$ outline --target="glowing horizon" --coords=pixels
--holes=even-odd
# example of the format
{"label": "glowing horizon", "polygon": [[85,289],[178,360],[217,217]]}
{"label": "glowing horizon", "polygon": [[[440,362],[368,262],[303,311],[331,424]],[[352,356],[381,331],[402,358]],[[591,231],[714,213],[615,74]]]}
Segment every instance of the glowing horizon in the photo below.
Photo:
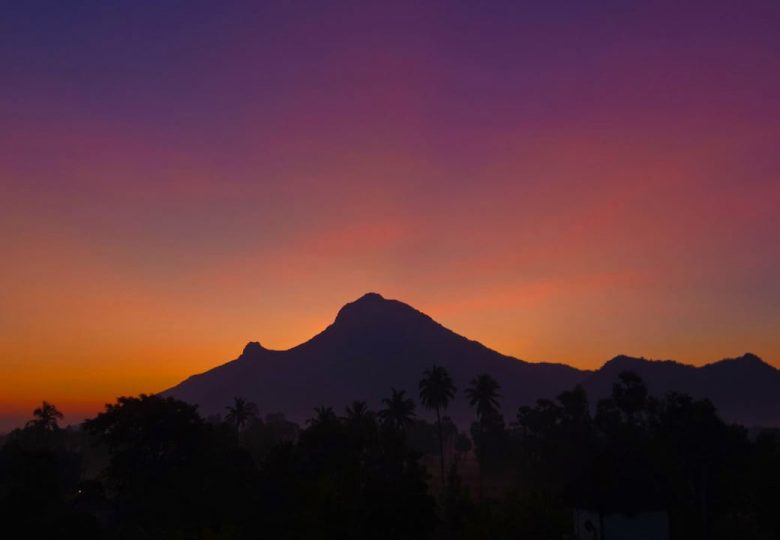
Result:
{"label": "glowing horizon", "polygon": [[237,2],[218,8],[205,1],[153,6],[46,3],[9,7],[0,28],[0,253],[0,425],[23,418],[44,398],[72,417],[90,414],[120,394],[155,392],[235,357],[246,342],[256,340],[270,348],[289,348],[308,339],[332,322],[339,307],[370,290],[408,303],[460,334],[514,357],[594,368],[619,353],[702,364],[749,351],[780,367],[780,211],[780,102],[780,7],[768,1],[681,6],[674,2],[619,8],[561,1],[532,6],[498,2],[483,7],[460,2],[338,5]]}

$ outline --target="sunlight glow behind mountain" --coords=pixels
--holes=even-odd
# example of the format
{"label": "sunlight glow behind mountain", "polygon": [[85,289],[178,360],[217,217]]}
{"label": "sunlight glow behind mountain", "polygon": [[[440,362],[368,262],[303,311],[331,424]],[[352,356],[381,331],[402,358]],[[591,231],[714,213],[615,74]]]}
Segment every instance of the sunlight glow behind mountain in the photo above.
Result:
{"label": "sunlight glow behind mountain", "polygon": [[780,211],[780,105],[780,9],[775,1],[707,2],[706,9],[670,2],[607,7],[578,2],[435,3],[333,4],[246,1],[218,7],[209,2],[141,4],[39,2],[10,5],[0,23],[0,254],[0,416],[19,418],[45,397],[73,415],[90,413],[115,396],[159,389],[232,356],[250,339],[280,350],[303,342],[329,324],[337,307],[371,289],[409,302],[449,327],[504,353],[535,361],[558,361],[593,369],[617,353],[684,360],[696,364],[752,350],[776,366],[780,360]]}

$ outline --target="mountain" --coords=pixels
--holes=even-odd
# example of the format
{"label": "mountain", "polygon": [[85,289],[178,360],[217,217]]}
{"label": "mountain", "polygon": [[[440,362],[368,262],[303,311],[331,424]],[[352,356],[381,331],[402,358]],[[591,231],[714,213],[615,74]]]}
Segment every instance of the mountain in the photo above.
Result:
{"label": "mountain", "polygon": [[591,396],[605,396],[609,394],[616,378],[622,371],[633,371],[641,376],[653,394],[662,395],[670,391],[684,392],[698,398],[707,398],[713,401],[723,418],[751,426],[780,426],[780,371],[766,363],[754,354],[747,353],[740,357],[728,359],[697,367],[669,360],[658,361],[622,356],[615,357],[583,381],[583,385]]}
{"label": "mountain", "polygon": [[[385,299],[377,293],[370,293],[341,308],[333,324],[308,341],[287,351],[268,350],[256,342],[249,343],[237,359],[199,375],[193,376],[164,393],[197,404],[204,414],[222,413],[235,395],[245,397],[257,403],[262,411],[283,411],[291,418],[299,421],[310,417],[315,406],[330,405],[342,412],[345,405],[356,398],[364,400],[374,407],[378,407],[382,398],[389,396],[391,387],[405,389],[412,398],[417,398],[417,385],[423,371],[435,363],[444,366],[450,372],[460,392],[477,373],[488,372],[501,382],[505,410],[512,411],[529,400],[554,395],[582,380],[585,372],[560,364],[529,363],[499,353],[449,330],[426,315],[399,301]],[[470,419],[472,414],[465,399],[459,398],[446,412],[458,421]]]}
{"label": "mountain", "polygon": [[551,398],[577,384],[583,384],[593,400],[608,395],[620,371],[634,370],[644,378],[652,392],[659,395],[674,390],[712,399],[725,419],[752,425],[780,425],[780,372],[751,354],[698,367],[668,361],[656,361],[618,356],[595,371],[580,370],[561,364],[527,362],[501,354],[453,332],[407,304],[370,293],[342,307],[333,323],[309,341],[285,351],[268,350],[256,342],[248,343],[238,358],[204,373],[193,376],[163,393],[197,404],[205,415],[222,413],[236,395],[258,403],[260,410],[268,412],[283,411],[293,420],[302,421],[310,417],[315,406],[328,405],[340,411],[355,398],[365,400],[373,407],[379,407],[381,398],[389,396],[391,387],[405,389],[410,396],[417,398],[417,385],[423,371],[435,363],[444,366],[451,374],[460,393],[447,413],[460,423],[470,421],[474,416],[461,392],[477,373],[490,373],[500,382],[503,408],[508,420],[513,420],[516,408],[540,398]]}

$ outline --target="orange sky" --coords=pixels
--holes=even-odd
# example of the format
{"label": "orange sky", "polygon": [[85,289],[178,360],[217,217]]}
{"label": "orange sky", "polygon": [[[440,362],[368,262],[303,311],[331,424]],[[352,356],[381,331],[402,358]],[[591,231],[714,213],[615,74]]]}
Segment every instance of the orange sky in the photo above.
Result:
{"label": "orange sky", "polygon": [[671,4],[619,12],[579,6],[478,11],[464,5],[301,9],[283,5],[260,9],[239,3],[217,17],[206,4],[179,13],[178,7],[77,9],[46,13],[17,8],[0,66],[0,186],[0,428],[19,422],[42,398],[56,403],[76,420],[120,394],[158,391],[236,356],[248,340],[283,349],[306,340],[331,322],[340,306],[371,290],[412,304],[447,326],[502,352],[533,361],[560,361],[592,369],[618,353],[702,363],[751,351],[780,366],[780,212],[780,127],[777,9],[769,2],[748,3],[737,13],[725,2],[714,2],[706,13]]}

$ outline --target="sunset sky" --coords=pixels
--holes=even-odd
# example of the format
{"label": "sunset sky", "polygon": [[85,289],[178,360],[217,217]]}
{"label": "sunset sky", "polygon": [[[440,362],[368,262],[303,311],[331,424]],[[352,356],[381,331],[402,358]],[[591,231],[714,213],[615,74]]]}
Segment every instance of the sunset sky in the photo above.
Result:
{"label": "sunset sky", "polygon": [[558,361],[592,369],[618,353],[702,363],[751,351],[780,367],[780,2],[682,2],[232,2],[40,1],[0,2],[0,430],[20,421],[42,398],[55,402],[73,422],[121,394],[158,391],[236,356],[250,339],[272,348],[287,348],[307,339],[331,322],[340,306],[370,290],[408,302],[450,328],[502,352],[532,361]]}

